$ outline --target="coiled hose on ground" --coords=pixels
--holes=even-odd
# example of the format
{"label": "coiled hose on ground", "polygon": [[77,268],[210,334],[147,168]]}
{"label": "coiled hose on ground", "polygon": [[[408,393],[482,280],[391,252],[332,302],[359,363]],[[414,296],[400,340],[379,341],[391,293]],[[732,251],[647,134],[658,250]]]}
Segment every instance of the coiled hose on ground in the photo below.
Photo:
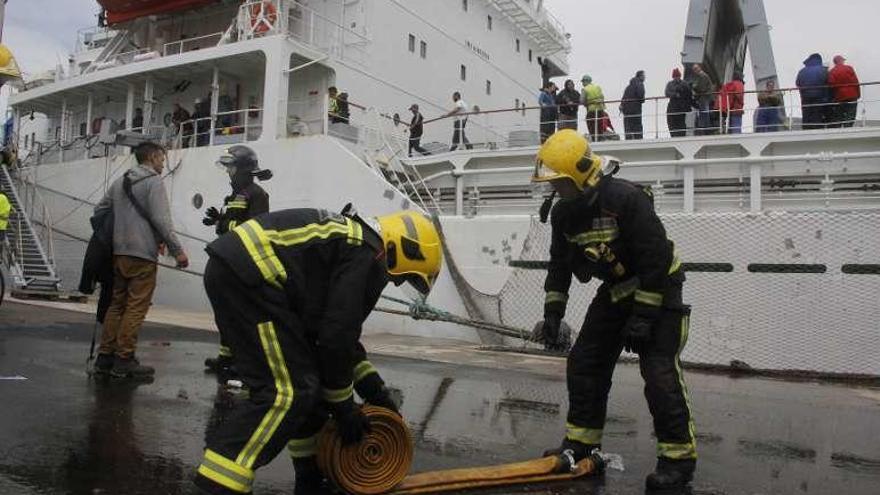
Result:
{"label": "coiled hose on ground", "polygon": [[359,445],[343,447],[333,422],[328,422],[318,438],[318,464],[329,480],[344,492],[356,495],[373,495],[387,493],[402,495],[443,492],[448,491],[570,480],[602,471],[605,464],[597,452],[574,465],[570,456],[547,457],[523,462],[494,466],[428,472],[407,476],[413,460],[413,440],[409,430],[401,417],[391,411],[373,406],[364,406],[363,411],[371,421],[371,431]]}

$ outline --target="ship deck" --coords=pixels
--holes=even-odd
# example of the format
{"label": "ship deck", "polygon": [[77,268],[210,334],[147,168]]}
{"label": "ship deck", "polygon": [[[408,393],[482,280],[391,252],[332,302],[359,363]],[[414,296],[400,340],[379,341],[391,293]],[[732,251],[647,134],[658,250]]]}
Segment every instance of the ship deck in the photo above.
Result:
{"label": "ship deck", "polygon": [[[191,328],[192,315],[164,315],[165,323],[148,322],[141,333],[139,357],[157,368],[156,380],[151,384],[111,383],[87,379],[85,365],[93,323],[89,313],[8,301],[0,309],[0,391],[7,399],[0,412],[0,492],[21,494],[102,493],[197,493],[190,481],[199,462],[206,426],[220,422],[236,396],[218,388],[213,376],[203,373],[202,360],[216,351],[216,333]],[[748,378],[691,372],[687,375],[698,432],[700,460],[692,493],[731,494],[778,493],[875,493],[880,483],[880,388]],[[414,471],[495,464],[531,458],[558,442],[565,422],[566,401],[563,359],[489,352],[464,343],[372,334],[366,338],[375,363],[403,399],[402,409],[417,440]],[[623,363],[616,369],[604,449],[623,456],[625,470],[570,484],[518,488],[482,493],[643,493],[643,478],[654,462],[652,430],[637,366]],[[290,493],[294,482],[289,462],[284,453],[257,474],[255,494]]]}

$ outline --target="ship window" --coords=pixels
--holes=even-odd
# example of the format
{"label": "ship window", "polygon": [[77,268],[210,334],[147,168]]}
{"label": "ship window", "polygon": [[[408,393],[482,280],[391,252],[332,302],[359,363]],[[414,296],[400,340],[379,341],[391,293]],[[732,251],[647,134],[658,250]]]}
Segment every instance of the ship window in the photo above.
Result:
{"label": "ship window", "polygon": [[517,97],[517,99],[515,99],[515,109],[517,109],[517,111],[520,107],[520,101]]}
{"label": "ship window", "polygon": [[492,85],[491,87],[491,82],[492,81],[488,80],[486,82],[486,93],[487,95],[491,95]]}
{"label": "ship window", "polygon": [[425,41],[421,41],[420,44],[420,54],[421,58],[425,59],[427,54],[427,45]]}
{"label": "ship window", "polygon": [[532,62],[533,58],[532,50],[530,48],[528,51],[528,61],[531,62]]}
{"label": "ship window", "polygon": [[466,75],[467,77],[466,71],[466,67],[465,65],[461,65],[460,68],[460,78],[462,81],[466,81]]}
{"label": "ship window", "polygon": [[416,39],[414,35],[413,34],[409,34],[408,39],[408,47],[409,51],[414,53],[415,51]]}
{"label": "ship window", "polygon": [[24,146],[24,148],[28,149],[29,147],[29,135],[25,135]]}
{"label": "ship window", "polygon": [[524,117],[526,114],[526,110],[527,106],[524,100],[522,103],[521,109],[521,113]]}
{"label": "ship window", "polygon": [[520,40],[518,39],[515,40],[516,52],[519,53],[520,51]]}
{"label": "ship window", "polygon": [[31,145],[32,147],[36,147],[36,144],[35,133],[31,133]]}
{"label": "ship window", "polygon": [[493,20],[491,15],[489,16],[487,16],[487,28],[490,32],[492,29],[492,22]]}
{"label": "ship window", "polygon": [[86,123],[82,122],[84,123],[80,123],[79,130],[79,136],[86,136],[87,128],[87,127]]}
{"label": "ship window", "polygon": [[466,13],[468,10],[468,0],[462,0],[462,8]]}

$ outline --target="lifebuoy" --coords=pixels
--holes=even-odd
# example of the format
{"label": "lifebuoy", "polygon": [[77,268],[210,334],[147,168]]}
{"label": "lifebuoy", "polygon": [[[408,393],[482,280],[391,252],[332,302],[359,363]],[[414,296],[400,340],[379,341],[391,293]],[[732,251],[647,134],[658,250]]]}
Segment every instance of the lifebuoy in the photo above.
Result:
{"label": "lifebuoy", "polygon": [[262,34],[268,31],[274,27],[277,20],[277,10],[274,4],[269,1],[264,1],[262,2],[253,4],[250,9],[251,19],[251,25],[255,34]]}

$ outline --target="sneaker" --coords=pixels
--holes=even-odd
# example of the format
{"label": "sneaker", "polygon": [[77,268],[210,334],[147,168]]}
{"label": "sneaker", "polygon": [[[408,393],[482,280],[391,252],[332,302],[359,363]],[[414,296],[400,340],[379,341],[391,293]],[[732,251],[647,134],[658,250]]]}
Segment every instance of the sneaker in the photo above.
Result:
{"label": "sneaker", "polygon": [[113,367],[114,363],[114,354],[105,354],[99,353],[96,358],[94,362],[94,367],[93,372],[98,375],[104,375],[109,374]]}
{"label": "sneaker", "polygon": [[657,466],[655,471],[646,477],[646,488],[650,490],[664,490],[684,488],[693,479],[696,463],[696,459],[690,459],[676,460],[664,458],[658,458]]}
{"label": "sneaker", "polygon": [[152,376],[155,372],[153,367],[141,365],[137,358],[133,356],[126,358],[121,358],[117,356],[112,369],[110,372],[111,376],[118,378],[134,378],[139,377]]}
{"label": "sneaker", "polygon": [[575,464],[590,456],[593,451],[597,449],[601,450],[601,445],[597,444],[586,444],[566,438],[559,447],[544,451],[543,456],[546,457],[563,455],[566,451],[570,451]]}

